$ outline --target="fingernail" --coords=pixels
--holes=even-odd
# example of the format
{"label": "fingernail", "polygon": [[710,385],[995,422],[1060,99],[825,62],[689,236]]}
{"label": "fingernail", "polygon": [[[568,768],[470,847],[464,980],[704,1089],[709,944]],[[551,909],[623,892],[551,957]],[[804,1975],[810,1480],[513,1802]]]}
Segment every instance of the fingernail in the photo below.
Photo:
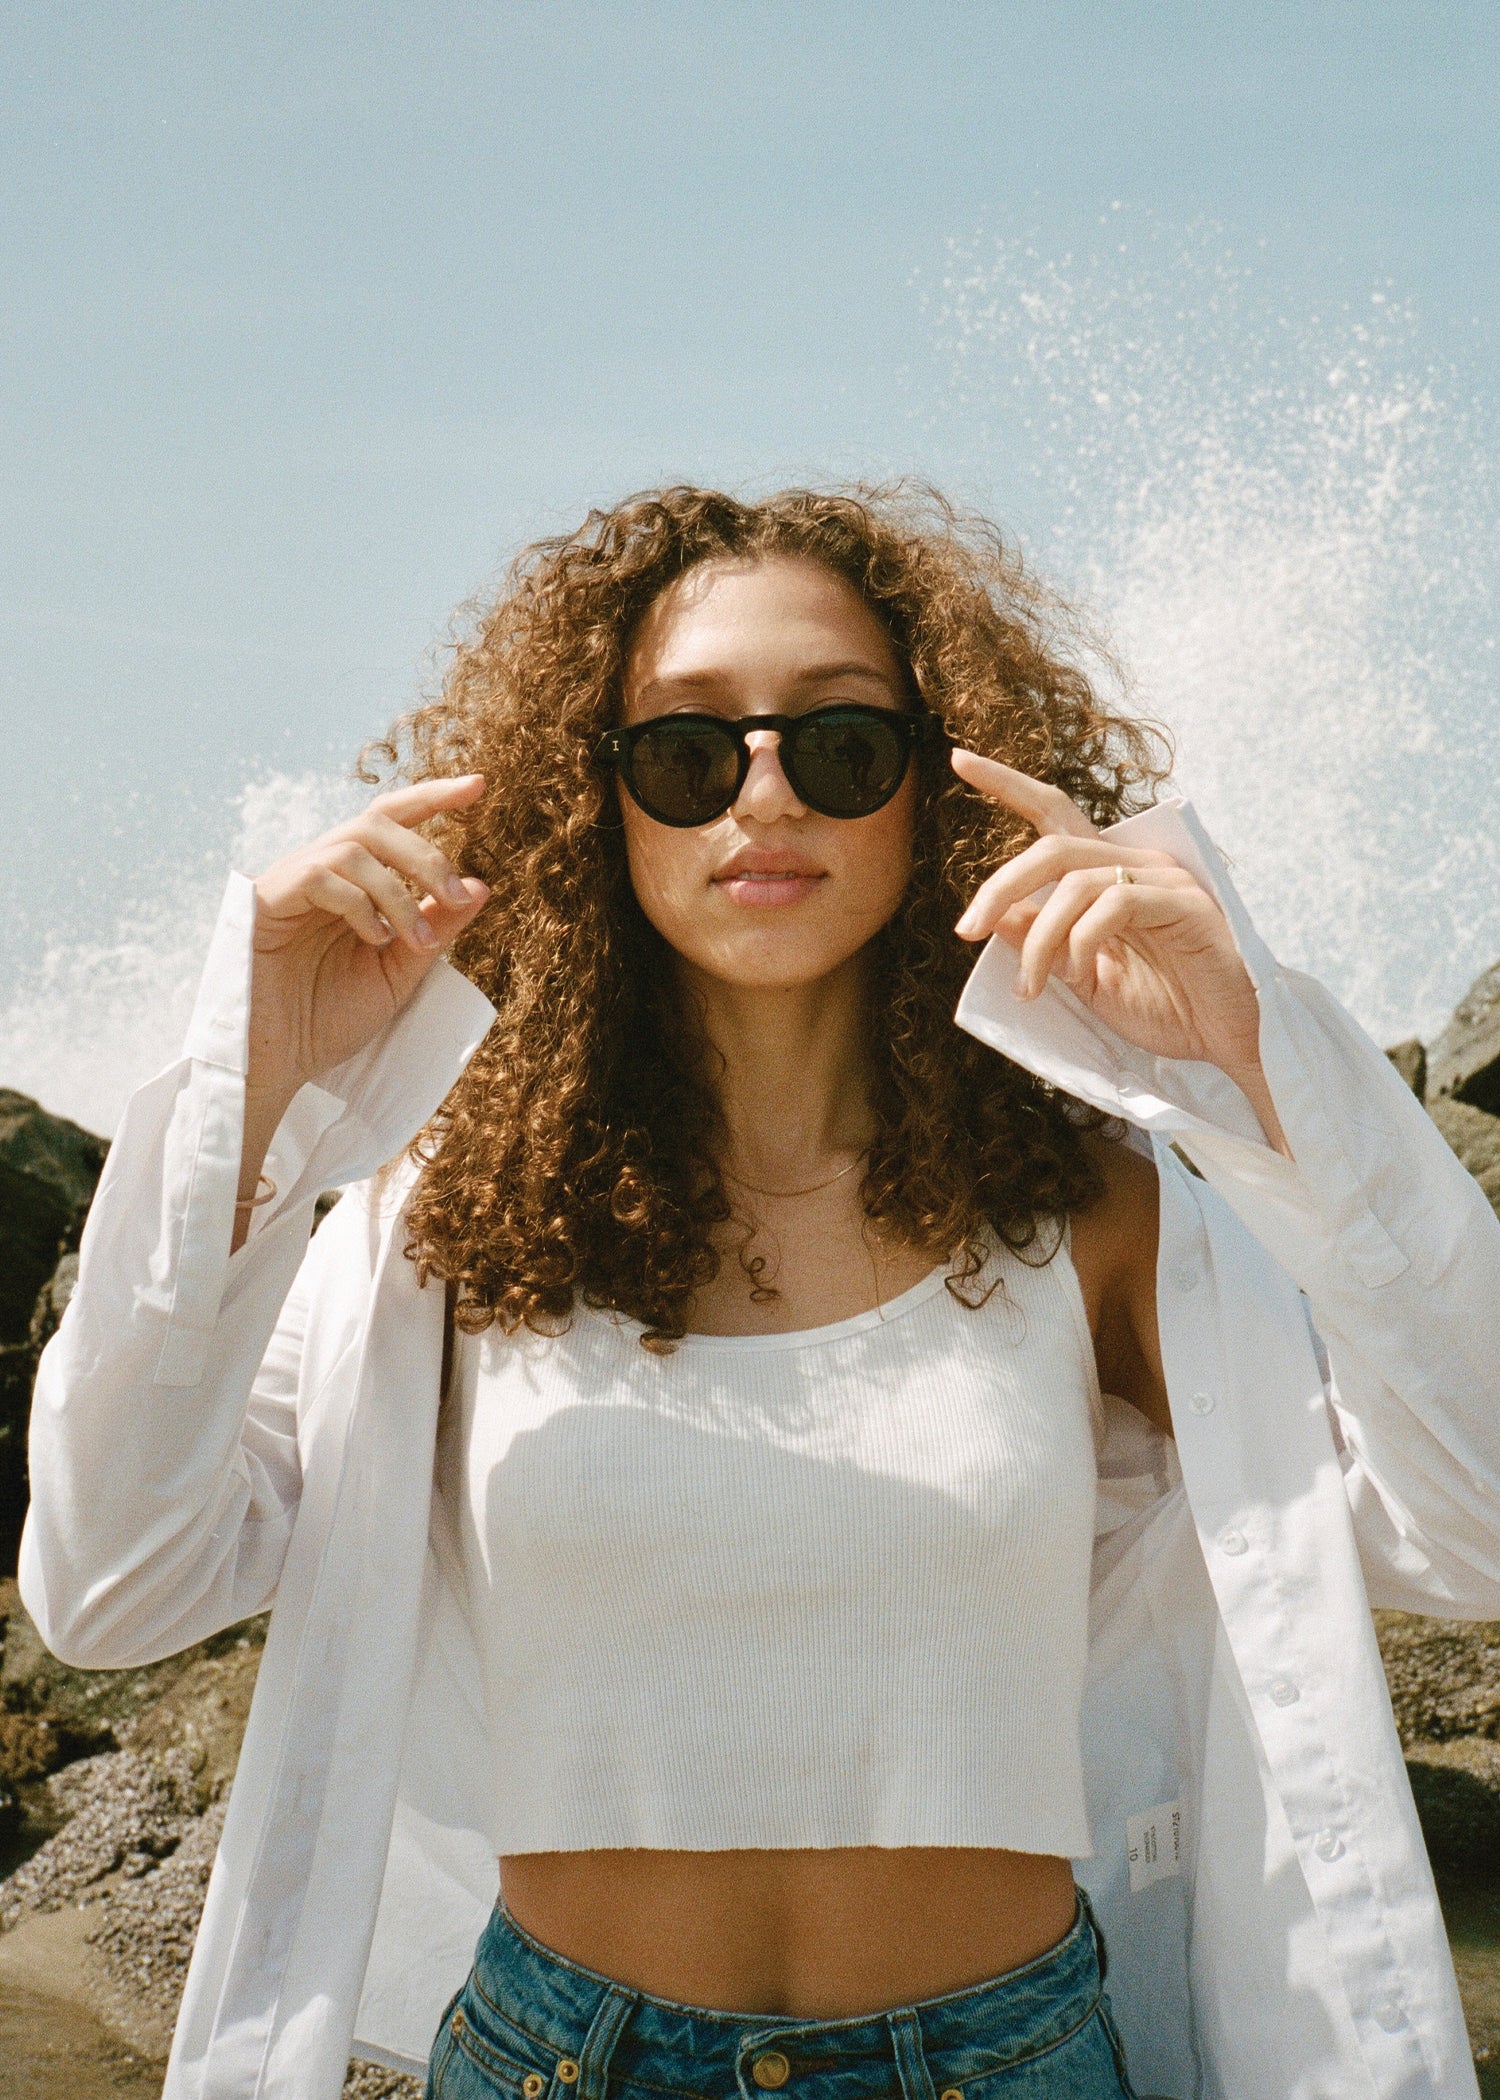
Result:
{"label": "fingernail", "polygon": [[1015,977],[1012,988],[1014,996],[1023,1000],[1029,996],[1027,980],[1024,971]]}
{"label": "fingernail", "polygon": [[955,930],[960,937],[967,938],[972,938],[978,930],[977,925],[971,914],[966,912],[956,923]]}
{"label": "fingernail", "polygon": [[426,920],[419,920],[414,929],[414,938],[421,947],[434,948],[440,945],[438,937]]}
{"label": "fingernail", "polygon": [[466,907],[471,900],[469,892],[460,878],[454,876],[446,881],[443,886],[444,896],[450,904],[460,907]]}

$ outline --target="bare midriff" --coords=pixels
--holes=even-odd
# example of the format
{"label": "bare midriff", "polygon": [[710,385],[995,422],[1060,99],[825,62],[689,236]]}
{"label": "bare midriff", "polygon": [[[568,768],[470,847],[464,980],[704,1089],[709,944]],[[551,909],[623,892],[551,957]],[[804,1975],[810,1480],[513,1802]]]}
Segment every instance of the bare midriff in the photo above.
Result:
{"label": "bare midriff", "polygon": [[535,1940],[571,1961],[654,1995],[697,2007],[806,2019],[837,2019],[883,2010],[963,1988],[1026,1964],[1057,1944],[1075,1922],[1076,1898],[1070,1862],[1053,1856],[995,1849],[864,1847],[796,1850],[675,1851],[642,1849],[520,1854],[500,1860],[502,1895],[509,1913]]}

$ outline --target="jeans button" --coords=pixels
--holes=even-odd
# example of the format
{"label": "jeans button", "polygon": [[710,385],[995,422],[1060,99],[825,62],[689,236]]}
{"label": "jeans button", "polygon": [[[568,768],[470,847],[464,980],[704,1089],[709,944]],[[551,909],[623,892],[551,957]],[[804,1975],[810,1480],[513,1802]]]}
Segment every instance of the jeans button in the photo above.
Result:
{"label": "jeans button", "polygon": [[574,2059],[564,2058],[559,2060],[555,2070],[558,2079],[569,2086],[578,2080],[580,2073],[580,2066]]}
{"label": "jeans button", "polygon": [[538,2100],[538,2096],[543,2092],[545,2082],[539,2074],[532,2072],[523,2077],[521,2089],[527,2100]]}
{"label": "jeans button", "polygon": [[790,2077],[790,2063],[784,2054],[779,2051],[772,2050],[761,2053],[754,2059],[751,2068],[752,2079],[758,2087],[767,2090],[775,2090],[785,2085]]}

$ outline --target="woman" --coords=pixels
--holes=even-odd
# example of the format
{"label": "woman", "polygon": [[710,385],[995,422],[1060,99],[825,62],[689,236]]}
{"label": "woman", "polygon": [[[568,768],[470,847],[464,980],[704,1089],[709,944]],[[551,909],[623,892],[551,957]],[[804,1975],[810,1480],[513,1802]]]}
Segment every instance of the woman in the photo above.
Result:
{"label": "woman", "polygon": [[[132,1101],[88,1227],[79,1291],[38,1379],[22,1591],[51,1646],[83,1664],[143,1663],[278,1600],[177,2038],[167,2095],[334,2095],[350,2047],[428,2070],[435,2097],[806,2089],[824,2099],[1473,2093],[1462,2021],[1371,1636],[1366,1599],[1463,1614],[1500,1612],[1490,1370],[1500,1338],[1500,1226],[1388,1065],[1323,993],[1267,956],[1212,849],[1180,804],[1124,814],[1157,779],[1146,735],[1098,706],[1053,607],[985,530],[896,494],[783,495],[753,506],[686,488],[638,499],[529,555],[407,734],[409,784],[227,894],[184,1059]],[[317,1192],[361,1182],[307,1246]],[[965,944],[995,935],[965,987]]]}

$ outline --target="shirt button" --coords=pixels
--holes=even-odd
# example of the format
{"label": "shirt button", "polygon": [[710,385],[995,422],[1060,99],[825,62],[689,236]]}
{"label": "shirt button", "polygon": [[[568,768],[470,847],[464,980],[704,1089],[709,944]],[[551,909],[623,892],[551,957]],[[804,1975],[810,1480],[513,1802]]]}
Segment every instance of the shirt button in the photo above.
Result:
{"label": "shirt button", "polygon": [[1404,2024],[1404,2014],[1400,2005],[1393,1998],[1379,2001],[1374,2008],[1374,2016],[1378,2025],[1386,2032],[1394,2032]]}
{"label": "shirt button", "polygon": [[1204,1416],[1210,1414],[1214,1410],[1216,1403],[1213,1395],[1205,1392],[1197,1392],[1192,1395],[1190,1402],[1191,1411],[1197,1415]]}
{"label": "shirt button", "polygon": [[1314,1849],[1318,1857],[1327,1863],[1339,1858],[1344,1850],[1343,1842],[1336,1832],[1330,1829],[1325,1829],[1317,1834],[1314,1840]]}
{"label": "shirt button", "polygon": [[775,2090],[785,2085],[790,2075],[791,2066],[785,2055],[775,2050],[762,2053],[754,2059],[751,2068],[752,2078],[758,2087],[768,2090]]}
{"label": "shirt button", "polygon": [[1248,1543],[1244,1535],[1240,1531],[1232,1529],[1221,1534],[1220,1545],[1225,1555],[1236,1556],[1241,1555],[1247,1551]]}
{"label": "shirt button", "polygon": [[1282,1708],[1297,1702],[1300,1696],[1298,1688],[1287,1680],[1277,1680],[1270,1686],[1270,1695],[1274,1703]]}
{"label": "shirt button", "polygon": [[1198,1268],[1184,1263],[1175,1270],[1173,1280],[1177,1288],[1184,1293],[1190,1293],[1197,1288],[1200,1280]]}

